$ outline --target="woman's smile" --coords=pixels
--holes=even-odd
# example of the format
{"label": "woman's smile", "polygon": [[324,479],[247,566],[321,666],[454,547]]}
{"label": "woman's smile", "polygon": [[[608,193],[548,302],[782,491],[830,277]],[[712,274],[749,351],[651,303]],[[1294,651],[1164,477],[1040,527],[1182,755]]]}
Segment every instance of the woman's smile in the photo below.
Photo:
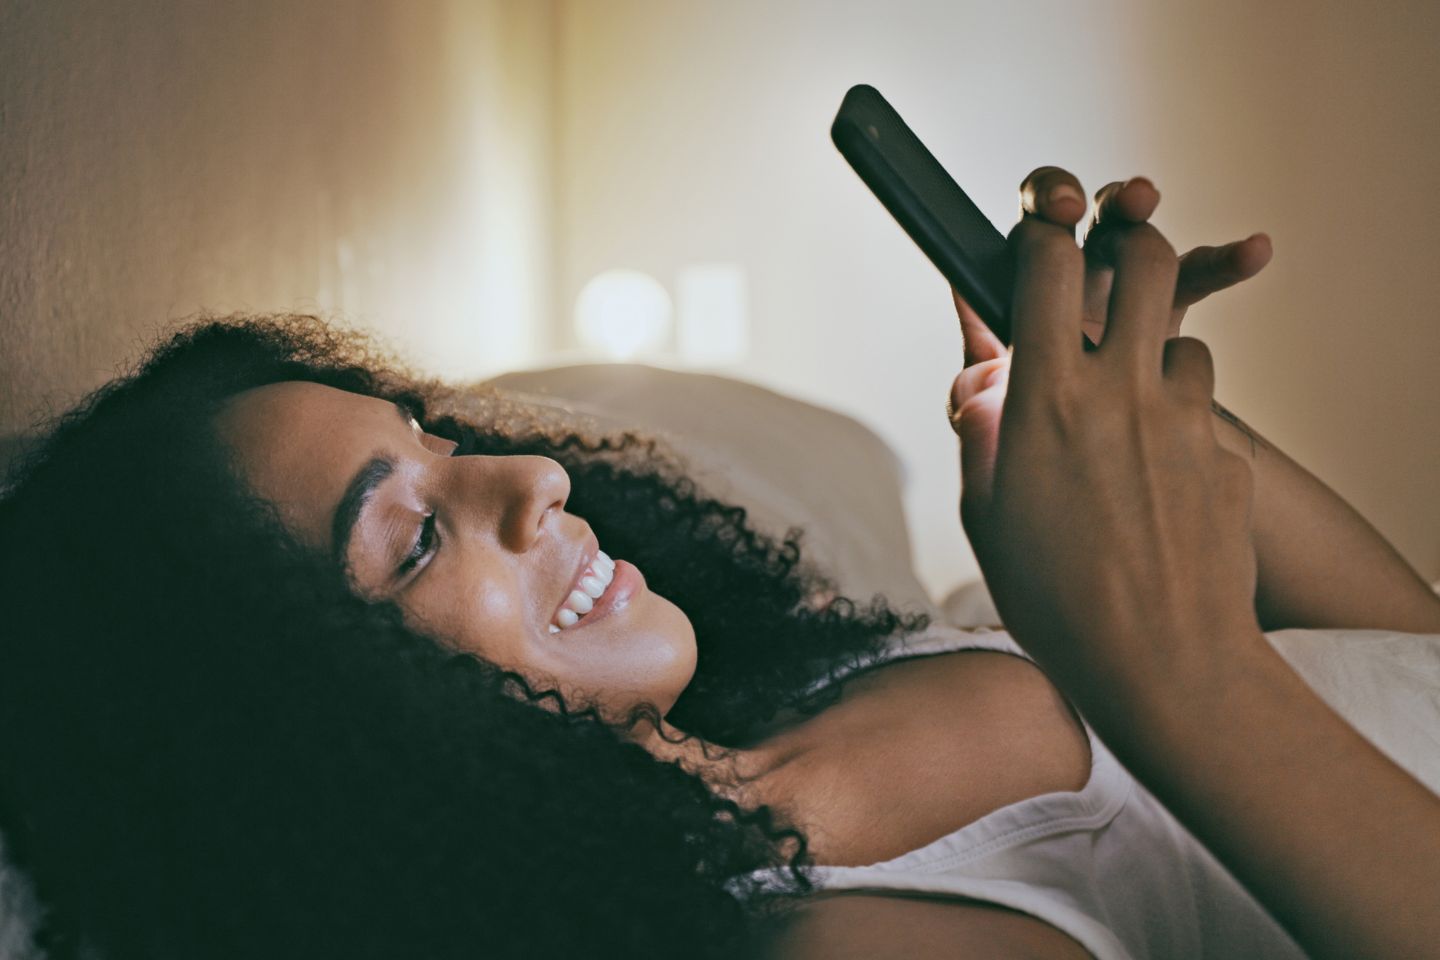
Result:
{"label": "woman's smile", "polygon": [[626,561],[613,561],[601,551],[592,565],[587,568],[550,625],[551,632],[582,630],[626,609],[635,595],[646,589],[646,582],[638,569]]}
{"label": "woman's smile", "polygon": [[550,624],[551,633],[572,627],[580,620],[590,615],[613,581],[615,570],[614,561],[597,548],[587,557],[582,557],[582,565]]}

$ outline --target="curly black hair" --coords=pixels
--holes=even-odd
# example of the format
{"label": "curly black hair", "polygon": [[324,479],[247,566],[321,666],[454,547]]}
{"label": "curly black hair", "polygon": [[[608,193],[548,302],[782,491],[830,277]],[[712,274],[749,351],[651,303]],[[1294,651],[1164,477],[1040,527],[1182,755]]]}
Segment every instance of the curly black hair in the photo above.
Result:
{"label": "curly black hair", "polygon": [[766,898],[739,893],[726,881],[757,868],[788,865],[786,894],[805,894],[806,837],[774,809],[741,807],[674,762],[660,761],[593,709],[408,629],[397,606],[361,600],[333,561],[287,534],[273,506],[246,489],[214,429],[214,415],[230,396],[262,384],[302,379],[405,404],[428,431],[459,442],[460,453],[541,454],[560,461],[573,481],[567,508],[589,522],[602,542],[644,569],[652,588],[687,612],[699,642],[696,676],[665,719],[709,744],[737,746],[785,707],[812,714],[838,697],[839,683],[807,697],[806,688],[868,659],[891,634],[927,626],[925,614],[899,615],[879,595],[865,608],[842,596],[820,609],[805,601],[835,585],[801,559],[799,529],[776,541],[749,526],[745,510],[705,496],[654,439],[633,431],[594,435],[547,419],[496,391],[467,391],[409,375],[364,337],[308,316],[202,318],[159,342],[144,361],[50,424],[45,438],[12,469],[0,506],[0,816],[9,858],[29,875],[45,909],[36,942],[55,960],[98,952],[106,958],[736,957],[752,952],[769,917]]}

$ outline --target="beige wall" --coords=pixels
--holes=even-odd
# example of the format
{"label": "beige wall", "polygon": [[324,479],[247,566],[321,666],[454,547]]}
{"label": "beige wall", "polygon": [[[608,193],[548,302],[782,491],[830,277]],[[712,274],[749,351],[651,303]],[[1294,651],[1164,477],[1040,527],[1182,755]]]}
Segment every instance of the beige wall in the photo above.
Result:
{"label": "beige wall", "polygon": [[907,500],[918,571],[936,593],[975,570],[956,519],[958,463],[941,404],[960,362],[960,341],[944,282],[869,195],[828,142],[828,123],[848,85],[869,81],[886,94],[996,223],[1009,226],[1019,179],[1036,165],[1059,162],[1091,188],[1140,172],[1153,177],[1164,195],[1156,221],[1181,249],[1269,231],[1277,251],[1271,267],[1247,287],[1193,310],[1189,329],[1212,344],[1219,368],[1219,397],[1358,505],[1431,580],[1440,575],[1440,321],[1429,293],[1440,248],[1440,195],[1426,187],[1440,152],[1440,5],[1420,2],[1103,2],[999,3],[947,0],[730,0],[726,3],[562,0],[559,10],[559,294],[563,306],[596,271],[617,265],[647,270],[667,285],[685,262],[738,261],[750,274],[754,356],[734,373],[846,410],[881,432],[901,453],[911,474]]}
{"label": "beige wall", "polygon": [[749,274],[752,357],[729,372],[842,409],[874,427],[902,454],[910,477],[907,501],[920,576],[936,594],[975,571],[954,514],[959,471],[940,405],[959,363],[959,337],[943,283],[829,146],[827,125],[847,86],[870,81],[892,99],[997,224],[1009,224],[1018,178],[1040,163],[1067,164],[1090,186],[1139,172],[1153,176],[1165,194],[1157,220],[1181,247],[1270,231],[1277,258],[1251,286],[1194,311],[1191,328],[1216,349],[1221,397],[1353,501],[1432,579],[1440,575],[1439,325],[1427,291],[1440,242],[1440,199],[1424,186],[1440,152],[1440,8],[1432,3],[1242,2],[987,3],[976,0],[328,0],[198,4],[175,0],[3,0],[0,24],[0,432],[101,382],[159,323],[201,310],[318,308],[381,331],[426,369],[460,378],[569,357],[568,313],[582,283],[605,267],[638,267],[669,285],[685,263],[739,262]]}
{"label": "beige wall", "polygon": [[162,322],[198,311],[319,309],[382,332],[424,367],[453,376],[474,376],[533,362],[550,313],[551,5],[540,0],[460,0],[408,3],[367,0],[266,0],[200,4],[178,0],[5,0],[0,12],[0,432],[19,429],[38,411],[97,385]]}

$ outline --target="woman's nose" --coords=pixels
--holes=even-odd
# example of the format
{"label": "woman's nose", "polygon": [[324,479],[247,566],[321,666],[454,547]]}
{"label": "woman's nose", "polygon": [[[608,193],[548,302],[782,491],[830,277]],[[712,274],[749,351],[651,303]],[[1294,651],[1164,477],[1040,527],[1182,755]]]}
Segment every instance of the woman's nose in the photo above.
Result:
{"label": "woman's nose", "polygon": [[498,523],[498,535],[503,546],[516,552],[527,551],[542,532],[552,513],[564,510],[571,488],[568,472],[556,461],[544,456],[515,455],[492,457],[458,458],[472,462],[461,481],[462,491],[471,508],[480,507],[480,512]]}

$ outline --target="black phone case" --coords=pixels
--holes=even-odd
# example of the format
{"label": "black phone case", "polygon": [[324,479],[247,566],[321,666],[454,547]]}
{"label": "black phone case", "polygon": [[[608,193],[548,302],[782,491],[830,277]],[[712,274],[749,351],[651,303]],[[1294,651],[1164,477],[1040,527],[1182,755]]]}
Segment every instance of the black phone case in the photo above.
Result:
{"label": "black phone case", "polygon": [[1003,343],[1010,344],[1010,304],[1013,270],[1004,235],[990,222],[876,89],[861,83],[848,90],[830,130],[833,142],[856,172],[943,275],[957,289]]}

